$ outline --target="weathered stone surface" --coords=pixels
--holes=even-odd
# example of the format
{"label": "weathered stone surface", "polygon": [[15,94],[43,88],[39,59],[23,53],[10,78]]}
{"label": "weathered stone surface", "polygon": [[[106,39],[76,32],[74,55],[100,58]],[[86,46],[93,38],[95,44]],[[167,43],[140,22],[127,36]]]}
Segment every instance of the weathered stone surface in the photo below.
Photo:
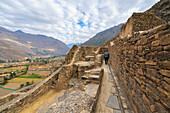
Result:
{"label": "weathered stone surface", "polygon": [[[170,25],[166,24],[152,29],[148,31],[143,31],[139,32],[138,36],[136,38],[135,33],[132,33],[129,39],[125,36],[125,38],[120,39],[122,38],[117,37],[113,41],[114,45],[110,46],[109,45],[110,60],[112,69],[113,67],[114,73],[120,81],[120,83],[125,89],[126,93],[131,101],[131,102],[137,113],[147,113],[151,112],[155,113],[161,111],[160,113],[164,112],[166,113],[169,108],[168,107],[169,99],[170,97],[168,93],[170,88],[169,84],[170,72],[169,74],[170,68],[170,52],[169,33],[170,35],[169,29]],[[138,49],[134,50],[134,45]],[[156,102],[158,103],[160,104],[156,104]],[[157,108],[158,106],[159,110]]]}
{"label": "weathered stone surface", "polygon": [[98,84],[89,84],[86,86],[85,93],[94,98],[95,98],[98,90],[99,86]]}
{"label": "weathered stone surface", "polygon": [[68,112],[78,113],[82,112],[84,110],[90,112],[92,110],[92,106],[94,102],[95,101],[91,98],[90,97],[90,96],[86,94],[82,91],[74,91],[70,93],[69,93],[64,100],[59,102],[59,103],[54,105],[49,108],[48,112],[51,113],[49,112],[64,113],[70,113]]}
{"label": "weathered stone surface", "polygon": [[151,112],[154,112],[155,111],[155,107],[156,106],[152,105],[150,107]]}
{"label": "weathered stone surface", "polygon": [[170,78],[164,77],[164,79],[169,85],[170,83]]}
{"label": "weathered stone surface", "polygon": [[170,51],[170,45],[166,45],[168,46],[165,46],[162,48],[166,51]]}
{"label": "weathered stone surface", "polygon": [[146,104],[150,106],[150,102],[148,98],[147,98],[145,94],[143,94],[142,97]]}
{"label": "weathered stone surface", "polygon": [[118,97],[116,96],[110,95],[110,96],[107,102],[106,106],[109,107],[116,109],[120,109],[119,102],[118,101]]}
{"label": "weathered stone surface", "polygon": [[160,40],[160,45],[166,45],[170,44],[170,35],[167,35],[163,36]]}
{"label": "weathered stone surface", "polygon": [[95,56],[85,56],[85,60],[88,61],[94,61],[95,60]]}
{"label": "weathered stone surface", "polygon": [[160,43],[160,41],[158,40],[154,41],[150,44],[153,46],[158,46]]}
{"label": "weathered stone surface", "polygon": [[165,76],[170,77],[170,71],[168,70],[160,70],[160,73]]}
{"label": "weathered stone surface", "polygon": [[110,93],[113,94],[118,94],[115,87],[112,87]]}
{"label": "weathered stone surface", "polygon": [[170,94],[163,89],[159,87],[157,87],[158,91],[162,94],[166,96],[170,96],[168,95]]}
{"label": "weathered stone surface", "polygon": [[115,109],[114,108],[113,113],[121,113],[121,110],[117,110]]}
{"label": "weathered stone surface", "polygon": [[164,61],[159,61],[158,64],[160,68],[166,69],[170,69],[170,61],[166,61],[168,60]]}
{"label": "weathered stone surface", "polygon": [[79,113],[91,113],[88,111],[84,110]]}
{"label": "weathered stone surface", "polygon": [[152,61],[148,61],[144,63],[147,65],[154,65],[152,66],[157,65],[157,62]]}
{"label": "weathered stone surface", "polygon": [[169,93],[170,91],[170,85],[165,82],[166,81],[161,81],[162,84],[165,90],[166,89]]}

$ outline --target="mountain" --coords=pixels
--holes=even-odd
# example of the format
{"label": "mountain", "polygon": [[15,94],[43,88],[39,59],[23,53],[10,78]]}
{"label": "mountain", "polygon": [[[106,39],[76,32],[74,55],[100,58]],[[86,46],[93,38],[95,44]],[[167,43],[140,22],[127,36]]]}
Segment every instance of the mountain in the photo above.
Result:
{"label": "mountain", "polygon": [[14,32],[20,33],[24,33],[22,30],[18,30]]}
{"label": "mountain", "polygon": [[73,45],[77,45],[78,46],[82,44],[83,43],[78,43],[80,42],[76,43],[71,43],[66,45],[71,49]]}
{"label": "mountain", "polygon": [[52,55],[65,55],[69,50],[69,48],[62,42],[56,39],[43,35],[36,35],[22,32],[21,30],[15,31],[17,32],[10,31],[2,27],[0,27],[0,58],[7,60],[7,59],[11,60],[18,59],[23,59],[24,57],[35,56]]}
{"label": "mountain", "polygon": [[111,39],[117,35],[118,34],[119,34],[121,27],[123,24],[118,24],[120,25],[115,26],[103,31],[98,33],[93,37],[91,38],[87,41],[82,44],[83,45],[88,45],[99,46],[103,44],[105,42]]}

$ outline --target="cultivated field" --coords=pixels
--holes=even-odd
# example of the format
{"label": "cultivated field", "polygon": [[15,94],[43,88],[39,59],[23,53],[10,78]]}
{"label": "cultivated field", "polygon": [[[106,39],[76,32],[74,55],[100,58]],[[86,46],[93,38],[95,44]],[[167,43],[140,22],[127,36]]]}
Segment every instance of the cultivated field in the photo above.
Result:
{"label": "cultivated field", "polygon": [[33,80],[35,84],[36,83],[39,82],[44,79],[38,78],[14,78],[10,80],[7,81],[10,83],[23,83],[23,84],[27,82],[30,82],[30,84]]}
{"label": "cultivated field", "polygon": [[0,76],[1,78],[4,77],[4,79],[5,80],[1,81],[0,95],[5,95],[11,92],[30,85],[41,81],[47,77],[55,70],[60,66],[61,66],[62,62],[63,61],[65,57],[53,57],[51,58],[42,58],[28,59],[31,61],[22,62],[10,63],[0,64]]}
{"label": "cultivated field", "polygon": [[10,90],[0,88],[0,97],[3,96],[4,96],[14,91]]}
{"label": "cultivated field", "polygon": [[21,87],[19,86],[23,83],[8,83],[3,86],[5,88],[18,89]]}

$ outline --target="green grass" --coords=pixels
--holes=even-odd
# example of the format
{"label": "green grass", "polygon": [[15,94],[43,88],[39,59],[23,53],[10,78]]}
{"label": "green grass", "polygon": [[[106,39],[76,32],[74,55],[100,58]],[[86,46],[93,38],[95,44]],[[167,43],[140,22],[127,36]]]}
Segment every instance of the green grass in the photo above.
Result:
{"label": "green grass", "polygon": [[37,75],[39,74],[33,74],[29,76],[20,76],[17,78],[40,78],[42,77]]}
{"label": "green grass", "polygon": [[63,59],[58,59],[54,60],[56,62],[60,62],[65,60]]}
{"label": "green grass", "polygon": [[0,88],[9,90],[18,91],[15,89],[7,88],[1,87]]}
{"label": "green grass", "polygon": [[21,73],[21,71],[17,71],[19,70],[15,71],[17,73]]}
{"label": "green grass", "polygon": [[15,69],[9,69],[7,70],[13,71]]}

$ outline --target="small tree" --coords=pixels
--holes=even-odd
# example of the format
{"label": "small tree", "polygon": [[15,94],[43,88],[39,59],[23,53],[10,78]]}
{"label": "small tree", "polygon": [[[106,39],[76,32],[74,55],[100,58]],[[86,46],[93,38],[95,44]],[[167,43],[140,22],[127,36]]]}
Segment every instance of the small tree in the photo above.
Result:
{"label": "small tree", "polygon": [[20,88],[24,87],[24,84],[22,84],[21,83]]}
{"label": "small tree", "polygon": [[28,82],[26,82],[26,86],[29,86],[31,84]]}
{"label": "small tree", "polygon": [[16,72],[13,72],[13,77],[17,76],[16,75]]}
{"label": "small tree", "polygon": [[13,72],[10,72],[10,78],[13,78]]}

